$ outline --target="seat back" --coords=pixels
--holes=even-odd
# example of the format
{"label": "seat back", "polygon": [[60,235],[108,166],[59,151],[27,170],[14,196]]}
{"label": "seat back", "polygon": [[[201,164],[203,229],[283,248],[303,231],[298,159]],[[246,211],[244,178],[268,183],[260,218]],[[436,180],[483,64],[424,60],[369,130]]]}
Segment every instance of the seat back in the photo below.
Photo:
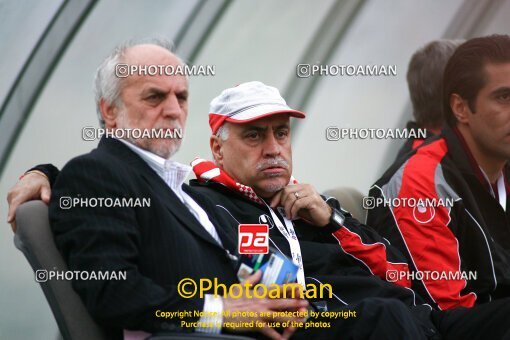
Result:
{"label": "seat back", "polygon": [[90,316],[80,298],[73,289],[70,281],[53,279],[44,281],[44,271],[47,279],[49,271],[64,271],[68,268],[55,245],[53,235],[49,223],[47,205],[41,201],[31,201],[23,204],[16,211],[16,221],[17,229],[14,239],[15,246],[23,253],[30,264],[49,304],[55,318],[63,339],[82,340],[100,340],[107,339],[103,332]]}

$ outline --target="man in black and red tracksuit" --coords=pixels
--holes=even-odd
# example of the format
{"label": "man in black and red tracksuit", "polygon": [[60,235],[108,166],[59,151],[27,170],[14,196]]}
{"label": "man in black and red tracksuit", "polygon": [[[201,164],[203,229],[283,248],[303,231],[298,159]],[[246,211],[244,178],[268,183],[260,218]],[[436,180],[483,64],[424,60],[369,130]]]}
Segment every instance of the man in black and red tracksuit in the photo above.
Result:
{"label": "man in black and red tracksuit", "polygon": [[[439,136],[427,142],[405,159],[397,160],[374,185],[370,191],[374,208],[368,211],[367,224],[373,227],[406,255],[414,273],[413,289],[439,309],[449,309],[457,307],[468,307],[502,297],[510,296],[510,205],[508,201],[510,171],[508,163],[510,156],[510,36],[491,36],[471,40],[458,47],[446,66],[443,83],[445,120],[448,124]],[[413,201],[419,203],[412,206]]]}
{"label": "man in black and red tracksuit", "polygon": [[[462,42],[462,40],[457,40],[439,39],[431,42],[419,49],[413,54],[409,63],[406,78],[413,110],[414,121],[409,121],[406,126],[406,129],[411,132],[411,136],[400,149],[397,155],[397,159],[407,154],[421,145],[427,139],[440,133],[444,121],[442,113],[442,82],[445,66],[455,50]],[[419,130],[426,130],[425,138],[420,134]]]}

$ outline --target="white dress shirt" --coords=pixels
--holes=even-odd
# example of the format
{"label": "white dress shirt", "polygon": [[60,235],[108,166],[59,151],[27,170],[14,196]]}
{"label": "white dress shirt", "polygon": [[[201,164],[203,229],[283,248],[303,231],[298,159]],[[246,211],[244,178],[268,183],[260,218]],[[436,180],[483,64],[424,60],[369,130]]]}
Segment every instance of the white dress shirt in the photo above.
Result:
{"label": "white dress shirt", "polygon": [[504,173],[502,171],[497,181],[496,182],[497,193],[497,197],[489,178],[483,169],[479,166],[480,169],[485,179],[489,185],[490,191],[490,193],[493,197],[495,199],[499,202],[502,207],[504,211],[506,211],[507,199],[507,195],[505,183]]}
{"label": "white dress shirt", "polygon": [[[195,217],[209,234],[221,245],[223,245],[214,226],[208,217],[207,213],[182,189],[182,185],[192,170],[190,166],[167,159],[165,159],[153,153],[143,149],[125,140],[118,139],[144,160],[163,180],[168,186]],[[211,294],[205,294],[203,311],[208,315],[217,315],[216,317],[212,316],[204,316],[199,319],[199,323],[208,324],[221,325],[223,320],[222,316],[223,306],[223,302],[221,297],[215,297]],[[219,327],[198,327],[194,329],[199,332],[212,333],[221,333],[221,326]],[[134,334],[129,334],[130,331],[124,330],[124,339],[135,339]]]}

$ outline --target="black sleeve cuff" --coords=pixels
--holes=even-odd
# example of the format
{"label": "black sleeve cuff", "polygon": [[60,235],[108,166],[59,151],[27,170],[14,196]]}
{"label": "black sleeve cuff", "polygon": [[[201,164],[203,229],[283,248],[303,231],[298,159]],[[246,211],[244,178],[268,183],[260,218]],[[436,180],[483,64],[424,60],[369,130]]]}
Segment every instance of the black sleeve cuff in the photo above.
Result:
{"label": "black sleeve cuff", "polygon": [[60,172],[58,168],[51,164],[40,164],[26,171],[31,171],[35,170],[40,171],[46,175],[50,183],[50,187],[54,187],[53,186],[59,173]]}
{"label": "black sleeve cuff", "polygon": [[[320,229],[327,233],[333,233],[339,230],[342,226],[337,222],[331,219],[329,223],[325,226]],[[337,209],[332,207],[332,217],[335,212],[340,213],[342,213]]]}

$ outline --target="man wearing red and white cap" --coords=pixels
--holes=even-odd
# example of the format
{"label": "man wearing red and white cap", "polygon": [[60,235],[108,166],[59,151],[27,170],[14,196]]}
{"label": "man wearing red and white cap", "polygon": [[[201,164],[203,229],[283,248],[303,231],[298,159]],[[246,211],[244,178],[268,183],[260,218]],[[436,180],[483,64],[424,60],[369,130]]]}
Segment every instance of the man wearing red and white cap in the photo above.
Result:
{"label": "man wearing red and white cap", "polygon": [[[265,209],[282,207],[284,215],[280,217],[298,221],[305,221],[319,229],[331,243],[340,243],[343,250],[365,265],[374,274],[385,280],[387,272],[392,270],[407,271],[407,265],[399,253],[394,251],[385,240],[353,219],[347,211],[342,211],[336,199],[322,197],[311,185],[298,183],[292,176],[292,156],[289,117],[304,118],[305,114],[289,107],[276,88],[265,85],[260,82],[248,82],[225,90],[211,102],[209,120],[212,131],[210,142],[215,164],[202,160],[192,162],[198,181],[209,183],[218,182],[238,192]],[[408,282],[400,279],[397,284],[408,287]],[[343,225],[346,218],[355,223]]]}

